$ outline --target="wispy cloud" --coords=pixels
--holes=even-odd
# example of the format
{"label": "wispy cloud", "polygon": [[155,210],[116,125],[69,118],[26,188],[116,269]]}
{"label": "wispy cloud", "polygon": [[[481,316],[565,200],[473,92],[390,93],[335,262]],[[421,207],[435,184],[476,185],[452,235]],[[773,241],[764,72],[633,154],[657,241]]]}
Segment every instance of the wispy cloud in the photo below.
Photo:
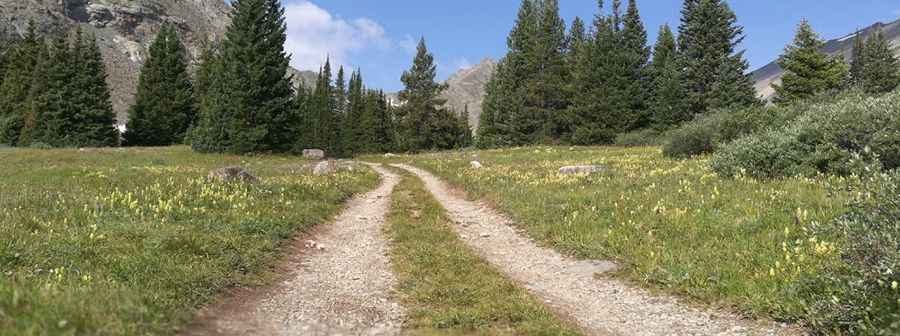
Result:
{"label": "wispy cloud", "polygon": [[317,70],[323,64],[326,57],[330,57],[333,64],[349,66],[351,55],[369,49],[391,49],[393,44],[386,34],[384,29],[379,23],[367,18],[360,18],[348,20],[335,16],[310,1],[302,1],[289,4],[285,7],[288,37],[286,43],[286,51],[292,54],[292,65],[298,69],[307,70]]}

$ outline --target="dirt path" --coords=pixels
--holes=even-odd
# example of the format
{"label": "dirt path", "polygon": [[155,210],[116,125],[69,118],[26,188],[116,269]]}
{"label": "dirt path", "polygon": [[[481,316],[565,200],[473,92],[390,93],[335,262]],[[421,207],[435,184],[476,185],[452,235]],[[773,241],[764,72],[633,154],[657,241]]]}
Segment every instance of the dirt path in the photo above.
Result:
{"label": "dirt path", "polygon": [[645,291],[626,285],[619,281],[596,277],[595,274],[610,271],[614,266],[610,262],[580,261],[565,257],[552,250],[540,247],[513,229],[510,220],[484,205],[469,201],[460,192],[455,192],[433,175],[423,170],[406,165],[394,165],[420,176],[431,192],[447,210],[450,217],[458,224],[455,228],[465,242],[484,258],[539,297],[549,306],[573,319],[581,327],[593,334],[602,335],[789,335],[797,332],[774,325],[762,325],[727,314],[714,312],[685,305],[670,297],[652,295]]}
{"label": "dirt path", "polygon": [[188,335],[394,335],[400,332],[403,313],[402,307],[391,299],[391,289],[395,282],[386,254],[387,246],[382,230],[392,191],[400,178],[383,168],[372,167],[382,175],[384,181],[376,190],[352,199],[345,210],[332,224],[324,225],[297,249],[302,250],[283,266],[288,275],[280,284],[267,288],[238,294],[200,313],[197,322],[182,334]]}

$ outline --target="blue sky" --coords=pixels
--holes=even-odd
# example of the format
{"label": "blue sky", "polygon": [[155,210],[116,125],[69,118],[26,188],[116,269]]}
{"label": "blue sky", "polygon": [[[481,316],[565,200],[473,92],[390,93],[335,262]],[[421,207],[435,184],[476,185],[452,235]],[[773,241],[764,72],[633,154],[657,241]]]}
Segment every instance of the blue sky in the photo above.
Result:
{"label": "blue sky", "polygon": [[[485,57],[498,58],[504,55],[506,37],[513,23],[520,0],[284,0],[289,28],[287,48],[292,54],[294,67],[310,70],[317,69],[328,54],[337,63],[349,67],[359,67],[368,86],[393,91],[401,88],[400,73],[411,64],[415,43],[420,36],[424,36],[438,63],[440,79],[444,79],[461,68],[477,63]],[[896,0],[734,0],[730,2],[747,36],[743,45],[752,68],[761,66],[777,57],[792,37],[797,22],[805,16],[825,39],[835,38],[878,21],[889,22],[900,16],[900,3]],[[675,27],[680,19],[681,0],[638,0],[639,8],[652,41],[661,23],[668,23]],[[560,0],[562,14],[568,23],[576,16],[589,19],[596,13],[596,0]]]}

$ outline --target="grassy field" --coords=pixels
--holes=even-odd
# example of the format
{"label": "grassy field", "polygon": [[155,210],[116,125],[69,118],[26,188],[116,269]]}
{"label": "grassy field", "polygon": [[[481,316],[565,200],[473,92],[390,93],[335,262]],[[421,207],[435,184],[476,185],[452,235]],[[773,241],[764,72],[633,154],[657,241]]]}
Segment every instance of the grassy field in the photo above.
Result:
{"label": "grassy field", "polygon": [[[723,179],[711,172],[705,158],[680,161],[664,159],[658,148],[578,148],[532,147],[499,151],[477,151],[401,156],[390,160],[410,163],[429,170],[468,192],[471,197],[486,199],[511,216],[528,234],[545,244],[578,257],[611,259],[622,264],[621,277],[650,288],[674,292],[698,301],[733,307],[749,315],[788,320],[803,319],[811,300],[821,296],[828,297],[830,289],[820,273],[842,267],[839,254],[841,244],[830,237],[817,236],[813,229],[844,211],[844,195],[832,192],[845,182],[838,178],[795,178],[773,181],[760,181],[748,178]],[[599,164],[607,168],[604,172],[593,175],[561,175],[556,172],[563,165]],[[473,170],[468,163],[478,159],[485,167]]]}
{"label": "grassy field", "polygon": [[[279,246],[293,235],[333,216],[351,194],[373,188],[379,178],[372,172],[341,173],[330,177],[315,177],[298,171],[304,160],[293,157],[244,157],[195,154],[185,147],[160,149],[58,150],[0,150],[0,291],[0,335],[88,334],[93,335],[148,335],[171,334],[190,319],[194,310],[209,300],[212,295],[232,285],[258,283],[276,258]],[[210,183],[205,178],[209,170],[228,165],[242,165],[263,180],[257,185]]]}
{"label": "grassy field", "polygon": [[458,239],[444,210],[425,189],[421,181],[406,174],[394,193],[387,231],[392,245],[391,259],[400,281],[398,290],[409,315],[405,326],[407,333],[415,335],[577,335],[576,331],[558,319],[525,291],[499,273],[471,251]]}

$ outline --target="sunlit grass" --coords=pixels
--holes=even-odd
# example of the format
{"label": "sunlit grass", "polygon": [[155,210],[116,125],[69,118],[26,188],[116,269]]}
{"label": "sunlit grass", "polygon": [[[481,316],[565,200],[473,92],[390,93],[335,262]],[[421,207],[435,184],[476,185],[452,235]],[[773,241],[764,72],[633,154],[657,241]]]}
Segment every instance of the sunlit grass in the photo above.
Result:
{"label": "sunlit grass", "polygon": [[[821,276],[824,270],[840,267],[839,244],[831,237],[817,236],[810,228],[830,220],[843,211],[844,196],[831,192],[845,182],[838,178],[794,178],[772,181],[763,181],[742,177],[731,179],[720,178],[711,171],[705,158],[681,161],[664,159],[658,148],[593,148],[532,147],[507,150],[479,151],[402,156],[392,160],[408,162],[430,170],[474,197],[488,200],[510,215],[528,234],[543,243],[569,254],[586,258],[611,259],[623,265],[621,276],[647,287],[674,292],[703,302],[733,306],[750,315],[789,320],[802,319],[812,295],[829,293]],[[559,175],[560,166],[595,164],[607,167],[604,172],[592,175]],[[473,170],[468,163],[478,159],[485,167]]]}
{"label": "sunlit grass", "polygon": [[[330,177],[315,177],[300,171],[303,159],[270,156],[248,157],[197,154],[184,147],[143,149],[69,150],[0,150],[0,267],[0,335],[82,334],[107,335],[172,334],[190,318],[195,310],[227,286],[256,283],[277,257],[279,246],[295,234],[332,217],[351,194],[374,187],[378,177],[372,172],[341,173]],[[228,165],[241,165],[263,180],[257,185],[211,183],[205,179],[209,170]]]}

